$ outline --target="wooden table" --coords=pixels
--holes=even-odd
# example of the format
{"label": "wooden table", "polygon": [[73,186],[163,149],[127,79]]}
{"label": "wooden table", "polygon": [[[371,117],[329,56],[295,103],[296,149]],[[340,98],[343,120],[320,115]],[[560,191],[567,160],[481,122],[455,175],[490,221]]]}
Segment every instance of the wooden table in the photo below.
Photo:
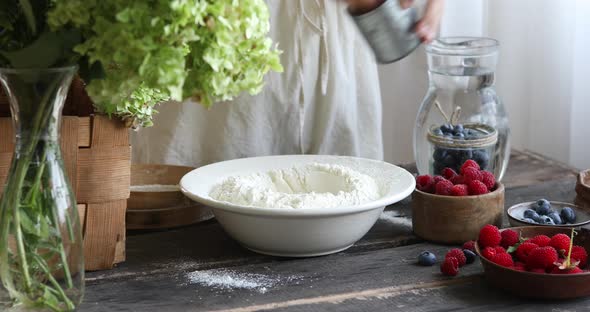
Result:
{"label": "wooden table", "polygon": [[[451,278],[440,275],[438,265],[431,267],[420,267],[414,264],[420,251],[427,250],[434,252],[440,259],[450,247],[427,243],[412,234],[409,198],[388,208],[384,215],[364,238],[348,250],[328,256],[300,259],[289,259],[260,255],[244,249],[227,236],[215,220],[179,229],[152,233],[130,233],[127,242],[127,262],[112,270],[87,274],[87,291],[81,311],[207,311],[214,310],[237,311],[441,311],[459,310],[470,311],[508,310],[533,311],[590,311],[590,299],[561,302],[543,302],[521,299],[486,286],[479,261],[463,268],[457,277]],[[505,180],[507,207],[516,203],[545,197],[550,199],[570,202],[574,200],[575,171],[571,168],[530,153],[515,152],[512,156]],[[192,274],[234,274],[251,277],[256,281],[263,281],[262,285],[245,285],[251,287],[224,289],[190,281],[191,272],[200,271]],[[415,171],[412,165],[408,170]]]}

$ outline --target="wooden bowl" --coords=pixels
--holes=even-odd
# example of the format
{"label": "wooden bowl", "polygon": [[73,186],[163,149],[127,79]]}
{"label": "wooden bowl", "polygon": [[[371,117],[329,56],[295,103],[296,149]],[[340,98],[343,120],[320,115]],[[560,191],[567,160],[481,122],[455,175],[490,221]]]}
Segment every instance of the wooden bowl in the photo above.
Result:
{"label": "wooden bowl", "polygon": [[507,211],[508,217],[510,225],[515,227],[522,226],[539,226],[546,227],[550,226],[570,228],[578,228],[589,223],[590,223],[590,213],[584,209],[576,205],[568,203],[560,202],[550,201],[551,207],[559,211],[565,207],[571,207],[575,211],[576,217],[576,223],[571,224],[555,225],[543,225],[535,223],[530,223],[523,220],[523,214],[525,210],[531,208],[537,202],[526,202],[517,204],[511,207]]}
{"label": "wooden bowl", "polygon": [[577,196],[576,195],[575,203],[580,206],[587,208],[590,208],[590,168],[589,170],[581,171],[578,175],[577,183],[575,188]]}
{"label": "wooden bowl", "polygon": [[460,244],[477,238],[482,227],[487,224],[501,226],[504,209],[504,184],[498,183],[494,191],[484,195],[459,197],[435,195],[415,190],[412,196],[412,220],[414,233],[418,236],[433,242],[453,244]]}
{"label": "wooden bowl", "polygon": [[[476,242],[476,252],[480,257],[486,279],[491,285],[519,296],[532,298],[547,299],[569,299],[590,296],[590,272],[566,275],[554,274],[546,274],[518,271],[503,267],[492,262],[481,256],[481,251]],[[528,227],[515,227],[510,229],[518,232],[524,237],[531,237],[544,234],[550,237],[559,233],[570,235],[570,229],[561,227],[530,226]],[[582,246],[587,250],[590,250],[590,231],[586,229],[582,228],[574,238],[574,244]]]}
{"label": "wooden bowl", "polygon": [[195,169],[190,167],[153,164],[133,164],[131,170],[131,194],[127,202],[126,223],[127,229],[159,229],[170,228],[188,225],[211,219],[213,215],[210,209],[189,199],[183,195],[178,186],[180,179],[187,173]]}

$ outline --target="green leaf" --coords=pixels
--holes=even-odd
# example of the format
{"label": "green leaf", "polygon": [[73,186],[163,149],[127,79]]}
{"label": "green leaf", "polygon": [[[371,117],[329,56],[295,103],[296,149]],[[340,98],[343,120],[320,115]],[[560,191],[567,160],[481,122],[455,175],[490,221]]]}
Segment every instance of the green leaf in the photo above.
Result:
{"label": "green leaf", "polygon": [[37,33],[37,29],[35,15],[33,9],[30,2],[27,0],[19,0],[20,6],[26,19],[28,25],[32,34],[34,35]]}
{"label": "green leaf", "polygon": [[514,245],[509,247],[507,250],[507,253],[511,253],[515,252],[520,245],[520,243],[518,243]]}
{"label": "green leaf", "polygon": [[20,220],[21,220],[20,224],[23,229],[24,232],[32,235],[39,236],[40,232],[38,227],[36,226],[36,222],[32,220],[26,212],[25,210],[21,209],[16,213],[20,213]]}
{"label": "green leaf", "polygon": [[79,32],[75,30],[67,30],[69,31],[51,32],[47,31],[42,33],[36,40],[29,45],[19,50],[13,51],[4,51],[0,50],[0,54],[9,61],[13,68],[46,68],[55,66],[64,65],[59,63],[70,63],[69,59],[74,59],[73,47],[81,41],[81,36]]}

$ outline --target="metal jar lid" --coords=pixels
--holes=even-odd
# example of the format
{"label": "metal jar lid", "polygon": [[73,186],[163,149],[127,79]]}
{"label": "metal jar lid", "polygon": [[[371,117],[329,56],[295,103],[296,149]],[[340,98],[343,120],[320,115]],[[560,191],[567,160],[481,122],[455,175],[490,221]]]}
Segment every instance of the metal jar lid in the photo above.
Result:
{"label": "metal jar lid", "polygon": [[381,63],[391,63],[400,60],[409,54],[420,45],[420,40],[413,30],[414,25],[417,20],[417,12],[415,8],[402,9],[399,5],[398,0],[387,0],[375,9],[367,13],[359,15],[351,15],[356,24],[373,50],[378,62]]}

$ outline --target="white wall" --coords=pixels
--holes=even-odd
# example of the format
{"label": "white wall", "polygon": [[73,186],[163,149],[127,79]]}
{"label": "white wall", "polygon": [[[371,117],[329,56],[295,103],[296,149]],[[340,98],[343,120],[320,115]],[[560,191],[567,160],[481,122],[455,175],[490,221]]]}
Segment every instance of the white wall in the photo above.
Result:
{"label": "white wall", "polygon": [[[510,116],[513,148],[528,149],[580,168],[590,168],[590,132],[590,125],[586,126],[590,113],[590,89],[587,77],[590,70],[590,38],[586,34],[590,28],[590,22],[586,17],[590,12],[590,1],[583,0],[567,1],[537,0],[453,0],[447,1],[441,29],[441,36],[453,36],[464,35],[493,37],[500,41],[500,55],[496,83],[498,93],[503,100]],[[413,161],[412,134],[415,116],[422,98],[426,91],[427,82],[425,54],[423,48],[402,61],[380,67],[380,72],[384,110],[384,139],[386,160],[397,163]]]}

